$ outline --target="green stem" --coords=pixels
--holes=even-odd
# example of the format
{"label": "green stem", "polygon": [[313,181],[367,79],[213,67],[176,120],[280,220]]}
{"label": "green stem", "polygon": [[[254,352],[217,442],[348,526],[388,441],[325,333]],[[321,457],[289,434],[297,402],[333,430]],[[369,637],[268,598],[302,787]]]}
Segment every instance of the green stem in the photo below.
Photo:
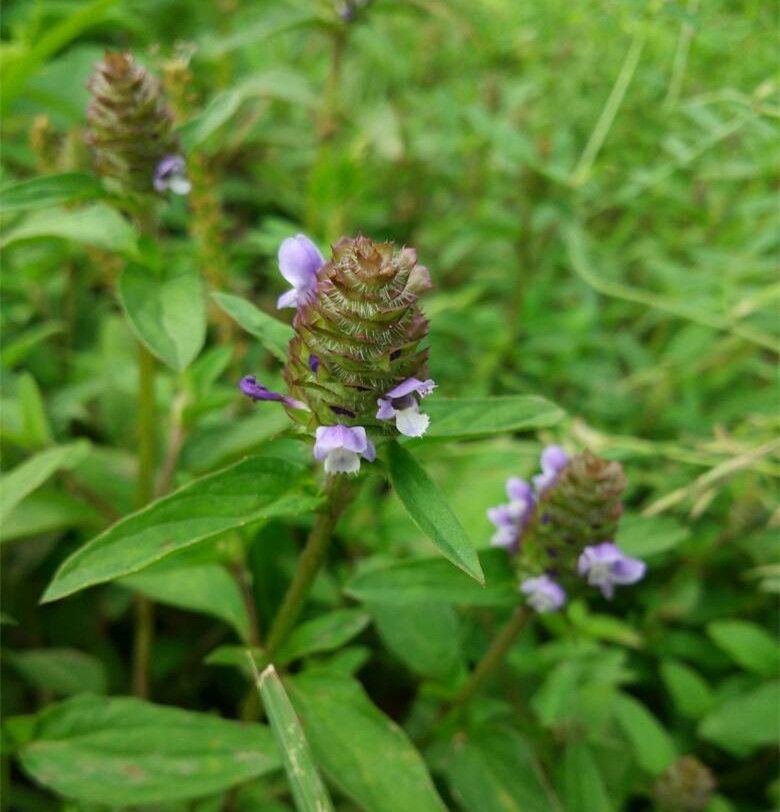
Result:
{"label": "green stem", "polygon": [[[143,508],[154,496],[156,433],[155,394],[155,359],[144,345],[139,344],[138,365],[139,388],[138,407],[138,453],[137,506]],[[153,604],[143,595],[136,594],[133,663],[133,692],[137,697],[146,698],[149,694],[149,663],[153,638],[154,618]]]}
{"label": "green stem", "polygon": [[531,617],[532,613],[525,604],[520,604],[515,610],[507,623],[493,640],[488,649],[470,676],[453,699],[444,705],[439,712],[432,728],[419,744],[423,745],[428,742],[437,728],[444,723],[454,718],[463,706],[467,704],[479,689],[487,677],[501,664],[512,645]]}
{"label": "green stem", "polygon": [[134,646],[133,655],[133,671],[132,678],[134,694],[143,700],[149,697],[149,668],[151,649],[153,639],[154,613],[154,607],[151,601],[139,593],[135,594],[135,602]]}
{"label": "green stem", "polygon": [[285,639],[299,617],[314,580],[325,558],[335,526],[351,496],[346,476],[330,476],[325,489],[326,500],[316,517],[298,564],[297,570],[271,626],[266,646],[266,650],[269,660]]}
{"label": "green stem", "polygon": [[645,42],[645,35],[641,33],[635,36],[630,46],[618,75],[600,116],[584,149],[576,168],[572,174],[571,180],[572,186],[579,186],[586,181],[592,166],[611,128],[637,67]]}

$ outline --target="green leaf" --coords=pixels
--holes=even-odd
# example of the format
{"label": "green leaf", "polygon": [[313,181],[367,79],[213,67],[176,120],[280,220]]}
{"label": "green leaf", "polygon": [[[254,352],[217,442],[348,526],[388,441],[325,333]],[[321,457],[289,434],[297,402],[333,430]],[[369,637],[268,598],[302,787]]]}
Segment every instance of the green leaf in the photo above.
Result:
{"label": "green leaf", "polygon": [[477,554],[459,521],[450,508],[438,487],[407,450],[394,441],[387,446],[388,464],[391,481],[397,495],[417,527],[432,540],[446,558],[480,583],[484,585],[484,578]]}
{"label": "green leaf", "polygon": [[203,111],[180,128],[180,134],[182,147],[187,154],[201,145],[236,113],[243,100],[243,96],[236,88],[216,94],[208,103]]}
{"label": "green leaf", "polygon": [[266,349],[283,362],[287,360],[287,347],[294,334],[292,327],[263,312],[246,300],[234,295],[216,292],[211,294],[214,300],[223,311],[245,330],[256,337]]}
{"label": "green leaf", "polygon": [[611,615],[590,613],[585,602],[581,600],[574,600],[568,606],[567,615],[574,626],[580,631],[593,638],[616,643],[634,648],[641,648],[643,644],[643,638],[631,625]]}
{"label": "green leaf", "polygon": [[17,504],[26,496],[38,488],[58,470],[71,468],[78,464],[87,454],[90,446],[84,439],[67,445],[58,446],[41,451],[12,470],[0,476],[0,522],[4,522]]}
{"label": "green leaf", "polygon": [[178,551],[249,523],[278,516],[305,513],[317,507],[320,498],[299,492],[306,469],[282,459],[255,456],[195,481],[122,520],[72,554],[60,567],[45,593],[43,602],[53,601],[90,586],[134,573]]}
{"label": "green leaf", "polygon": [[217,564],[206,564],[170,569],[164,561],[162,566],[156,566],[122,579],[117,583],[138,591],[157,602],[209,615],[223,620],[234,629],[242,640],[247,641],[249,637],[249,622],[246,609],[239,587],[224,567]]}
{"label": "green leaf", "polygon": [[17,384],[17,396],[22,417],[24,438],[27,444],[32,447],[45,447],[53,444],[53,432],[48,418],[43,396],[39,386],[31,374],[23,373],[19,378]]}
{"label": "green leaf", "polygon": [[39,323],[28,329],[16,334],[13,338],[5,340],[0,351],[0,362],[9,369],[13,369],[24,360],[34,350],[43,342],[52,336],[64,331],[64,323],[57,321],[49,321],[47,322]]}
{"label": "green leaf", "polygon": [[95,176],[83,173],[65,173],[38,177],[3,187],[0,191],[0,214],[32,210],[103,197],[105,192],[101,183]]}
{"label": "green leaf", "polygon": [[82,4],[62,20],[45,28],[43,34],[37,37],[32,45],[14,53],[15,59],[9,60],[10,64],[4,64],[3,91],[0,107],[5,110],[13,99],[21,92],[30,76],[52,56],[86,30],[104,21],[119,0],[93,0],[93,2]]}
{"label": "green leaf", "polygon": [[669,660],[661,663],[660,670],[664,684],[679,712],[686,718],[698,720],[714,706],[714,696],[709,686],[699,674],[684,663],[674,660]]}
{"label": "green leaf", "polygon": [[517,583],[505,550],[487,550],[480,552],[479,557],[486,579],[484,587],[440,558],[405,561],[358,573],[345,587],[346,594],[359,600],[391,605],[425,602],[440,602],[463,606],[510,607],[517,603]]}
{"label": "green leaf", "polygon": [[137,236],[130,224],[114,209],[103,203],[96,203],[80,209],[72,210],[55,208],[34,212],[23,221],[0,238],[0,249],[22,241],[45,238],[59,238],[100,248],[131,257],[137,256]]}
{"label": "green leaf", "polygon": [[133,698],[107,698],[84,695],[46,708],[39,714],[32,741],[20,747],[19,756],[23,768],[35,781],[64,796],[87,802],[120,806],[161,803],[191,798],[222,791],[238,783],[279,769],[280,759],[270,730],[260,725],[247,725],[210,715],[147,703]]}
{"label": "green leaf", "polygon": [[296,714],[273,665],[269,665],[257,679],[257,686],[273,732],[279,745],[285,769],[295,802],[296,808],[301,812],[327,812],[334,809],[332,803],[315,765],[311,752]]}
{"label": "green leaf", "polygon": [[338,648],[363,631],[370,621],[369,615],[358,609],[343,609],[326,613],[315,619],[306,622],[295,628],[273,657],[276,664],[285,664],[291,661],[313,653],[330,651]]}
{"label": "green leaf", "polygon": [[[462,665],[460,620],[454,608],[446,603],[408,600],[402,603],[398,602],[392,603],[368,602],[368,606],[380,636],[387,648],[416,673],[443,681],[450,680]],[[469,578],[468,583],[475,583]]]}
{"label": "green leaf", "polygon": [[291,681],[288,690],[318,764],[333,783],[367,812],[398,812],[403,809],[418,812],[445,812],[445,808],[434,787],[423,760],[400,727],[381,713],[372,703],[356,681],[327,672],[318,671],[304,674]]}
{"label": "green leaf", "polygon": [[635,515],[627,515],[622,518],[617,535],[616,541],[627,554],[642,558],[646,558],[673,549],[690,536],[690,531],[672,518],[663,516],[653,517],[646,517]]}
{"label": "green leaf", "polygon": [[106,693],[106,675],[102,662],[95,657],[75,649],[61,648],[51,648],[16,652],[6,652],[3,657],[20,674],[35,687],[50,691],[58,696],[67,696],[83,693]]}
{"label": "green leaf", "polygon": [[740,696],[730,699],[707,715],[698,726],[699,736],[717,744],[725,750],[737,756],[746,756],[760,747],[775,744],[777,736],[777,720],[780,713],[780,682],[775,681],[763,685]]}
{"label": "green leaf", "polygon": [[430,416],[431,420],[425,439],[445,438],[450,439],[475,437],[542,428],[557,424],[565,415],[562,409],[542,397],[531,395],[465,399],[452,399],[432,397],[424,402],[422,410]]}
{"label": "green leaf", "polygon": [[739,665],[746,670],[768,677],[775,676],[780,660],[780,649],[774,637],[756,624],[742,620],[734,619],[714,621],[707,625],[707,632],[711,639]]}
{"label": "green leaf", "polygon": [[598,766],[588,745],[582,741],[571,741],[566,747],[563,762],[563,781],[564,809],[568,812],[613,812],[614,807],[610,799]]}
{"label": "green leaf", "polygon": [[453,752],[447,763],[446,775],[454,795],[467,812],[559,812],[560,806],[542,780],[540,767],[530,746],[520,734],[507,726],[499,725],[466,734],[452,741]]}
{"label": "green leaf", "polygon": [[129,263],[121,275],[118,287],[119,298],[132,329],[141,341],[162,361],[177,372],[185,369],[200,352],[206,337],[206,315],[204,283],[198,271],[190,265],[165,266],[157,272],[137,263]]}
{"label": "green leaf", "polygon": [[615,698],[613,706],[616,721],[633,747],[637,760],[641,767],[653,776],[657,776],[664,772],[677,757],[676,749],[671,739],[659,722],[648,710],[645,706],[632,697],[619,693]]}
{"label": "green leaf", "polygon": [[98,510],[70,493],[52,488],[44,488],[30,494],[21,501],[0,524],[0,543],[47,533],[57,532],[72,527],[88,527],[101,528],[105,523],[105,518]]}

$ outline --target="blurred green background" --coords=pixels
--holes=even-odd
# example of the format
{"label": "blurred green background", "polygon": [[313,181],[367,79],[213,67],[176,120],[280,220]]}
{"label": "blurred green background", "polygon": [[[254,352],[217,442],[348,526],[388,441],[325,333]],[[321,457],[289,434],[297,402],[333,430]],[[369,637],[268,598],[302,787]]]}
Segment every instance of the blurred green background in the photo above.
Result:
{"label": "blurred green background", "polygon": [[[436,286],[424,305],[431,322],[431,373],[447,396],[541,393],[567,410],[566,424],[541,438],[589,448],[624,462],[630,484],[624,543],[649,561],[650,573],[632,601],[617,604],[612,622],[572,605],[569,619],[592,647],[581,647],[552,623],[553,641],[512,660],[519,678],[529,680],[536,725],[558,742],[584,729],[614,809],[646,810],[656,763],[647,743],[656,733],[710,765],[720,786],[710,812],[776,809],[778,545],[778,275],[778,19],[772,3],[729,0],[674,2],[537,0],[320,2],[156,0],[16,0],[2,8],[2,183],[8,184],[40,174],[90,170],[83,138],[88,76],[106,48],[129,49],[166,84],[194,180],[190,200],[175,200],[164,209],[166,260],[199,270],[210,289],[242,294],[270,313],[283,286],[274,258],[280,239],[302,230],[324,245],[355,232],[414,246]],[[8,469],[50,442],[86,436],[96,445],[75,474],[120,515],[132,507],[134,349],[111,292],[121,263],[97,241],[20,238],[27,215],[5,210],[2,289],[2,448]],[[114,586],[39,610],[37,600],[58,562],[102,526],[101,507],[59,480],[21,502],[4,524],[3,610],[19,625],[4,627],[4,643],[15,653],[4,667],[3,713],[30,713],[62,691],[22,665],[25,651],[76,646],[93,657],[113,693],[127,690],[122,663],[129,647],[128,591]],[[212,309],[205,351],[184,375],[163,374],[157,395],[162,414],[170,414],[182,388],[188,393],[187,432],[176,482],[183,482],[256,448],[284,423],[236,403],[234,383],[246,371],[262,371],[269,386],[280,381],[275,359]],[[505,477],[530,474],[540,445],[526,437],[426,447],[421,454],[479,547],[490,538],[484,509],[500,500]],[[242,694],[239,677],[199,663],[220,637],[213,621],[163,609],[155,660],[155,700],[232,713]],[[343,534],[351,554],[431,553],[396,502],[373,480],[347,518]],[[616,766],[621,745],[605,719],[614,693],[625,684],[653,716],[652,731],[628,735],[637,762]],[[413,681],[387,653],[374,659],[362,676],[376,702],[403,723]],[[62,808],[20,776],[12,809]],[[269,572],[289,573],[296,547],[285,530],[282,559]],[[318,599],[328,605],[342,571],[322,583]],[[601,812],[594,800],[563,803],[568,812]],[[192,332],[205,328],[205,306]]]}

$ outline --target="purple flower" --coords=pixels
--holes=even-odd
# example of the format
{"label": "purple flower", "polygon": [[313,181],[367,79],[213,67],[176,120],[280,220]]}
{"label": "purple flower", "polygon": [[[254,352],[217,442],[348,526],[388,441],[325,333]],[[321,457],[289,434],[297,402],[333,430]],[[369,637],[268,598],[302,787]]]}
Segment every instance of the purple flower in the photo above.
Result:
{"label": "purple flower", "polygon": [[533,477],[533,482],[538,494],[541,494],[554,484],[562,471],[569,462],[569,458],[565,451],[559,445],[549,445],[543,451],[541,455],[540,461],[542,469],[542,473]]}
{"label": "purple flower", "polygon": [[292,289],[278,297],[277,308],[297,307],[309,300],[315,291],[317,282],[317,273],[325,263],[323,256],[311,240],[302,233],[292,238],[285,239],[280,246],[278,253],[278,259],[279,269],[284,279],[292,285]]}
{"label": "purple flower", "polygon": [[340,424],[332,426],[322,426],[317,428],[315,445],[313,451],[315,459],[323,461],[326,473],[357,473],[360,468],[360,456],[370,462],[375,459],[376,453],[372,442],[367,438],[365,429],[361,427],[350,427]]}
{"label": "purple flower", "polygon": [[178,195],[187,195],[192,188],[186,172],[186,163],[183,157],[179,155],[168,155],[159,161],[156,167],[153,180],[153,186],[157,192],[162,193],[169,190]]}
{"label": "purple flower", "polygon": [[511,553],[517,552],[522,534],[532,515],[535,507],[535,498],[530,485],[519,477],[511,477],[506,484],[506,490],[509,500],[509,504],[504,504],[488,509],[487,514],[489,520],[496,526],[496,532],[491,539],[491,545],[507,549]]}
{"label": "purple flower", "polygon": [[520,584],[520,591],[528,595],[527,601],[529,605],[539,613],[551,612],[560,609],[566,601],[566,593],[562,587],[545,574],[540,576],[526,579]]}
{"label": "purple flower", "polygon": [[645,563],[639,559],[625,555],[616,544],[609,542],[604,542],[600,544],[586,547],[579,558],[577,567],[579,575],[587,577],[588,583],[592,586],[598,587],[606,598],[612,598],[615,585],[625,585],[632,584],[638,581],[644,576],[646,569]]}
{"label": "purple flower", "polygon": [[422,382],[416,378],[408,378],[389,391],[376,401],[379,407],[376,416],[379,420],[390,420],[395,419],[396,427],[401,434],[412,437],[421,437],[427,429],[431,418],[419,412],[419,400],[430,394],[436,386],[432,378]]}
{"label": "purple flower", "polygon": [[262,384],[257,383],[254,376],[247,375],[239,382],[239,388],[242,393],[255,401],[267,401],[280,402],[294,409],[308,410],[308,407],[302,402],[276,392],[270,390]]}

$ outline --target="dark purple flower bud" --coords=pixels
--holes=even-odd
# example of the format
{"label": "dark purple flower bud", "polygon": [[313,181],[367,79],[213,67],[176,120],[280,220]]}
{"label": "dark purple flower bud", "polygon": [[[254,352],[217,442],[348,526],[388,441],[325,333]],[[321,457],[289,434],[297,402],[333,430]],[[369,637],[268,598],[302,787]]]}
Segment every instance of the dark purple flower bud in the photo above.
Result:
{"label": "dark purple flower bud", "polygon": [[310,354],[308,362],[310,370],[316,375],[320,365],[320,361],[318,356],[314,354]]}
{"label": "dark purple flower bud", "polygon": [[240,381],[239,386],[240,391],[245,395],[255,401],[265,401],[280,402],[291,408],[302,410],[307,410],[306,405],[299,401],[271,390],[256,381],[255,376],[247,375]]}

